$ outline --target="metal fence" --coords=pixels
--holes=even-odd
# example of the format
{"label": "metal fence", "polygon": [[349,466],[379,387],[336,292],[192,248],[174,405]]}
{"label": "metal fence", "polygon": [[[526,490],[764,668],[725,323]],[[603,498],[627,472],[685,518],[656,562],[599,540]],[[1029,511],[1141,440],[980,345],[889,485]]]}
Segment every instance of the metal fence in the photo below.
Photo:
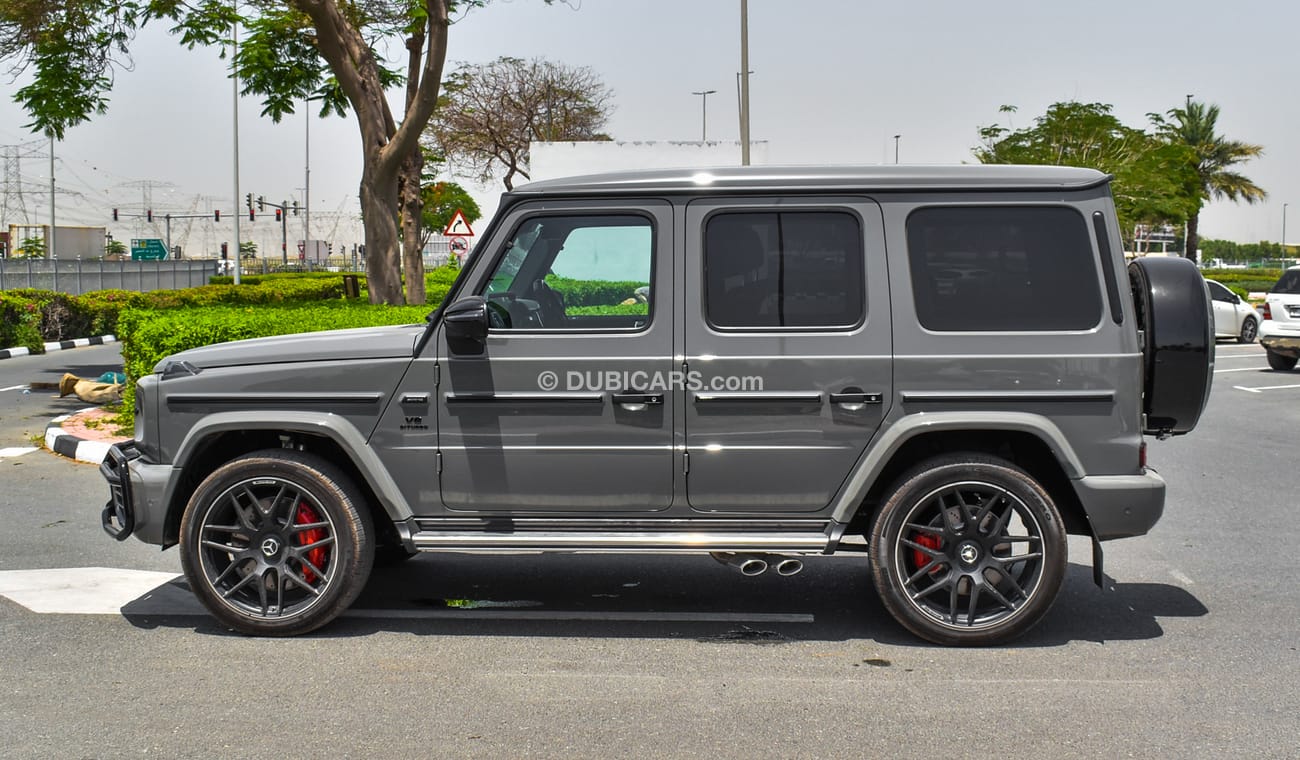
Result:
{"label": "metal fence", "polygon": [[73,260],[23,259],[0,260],[0,290],[34,288],[78,295],[89,291],[109,289],[144,291],[163,289],[178,289],[206,285],[210,276],[215,274],[213,261],[194,260],[132,261]]}

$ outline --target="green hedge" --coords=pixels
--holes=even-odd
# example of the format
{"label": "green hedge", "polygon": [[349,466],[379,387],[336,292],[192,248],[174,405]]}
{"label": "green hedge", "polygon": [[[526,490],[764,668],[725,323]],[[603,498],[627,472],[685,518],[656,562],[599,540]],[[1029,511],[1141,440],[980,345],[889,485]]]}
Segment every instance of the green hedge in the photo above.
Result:
{"label": "green hedge", "polygon": [[1277,269],[1207,269],[1202,271],[1203,276],[1219,282],[1235,292],[1243,295],[1249,292],[1268,292],[1280,277],[1283,270]]}
{"label": "green hedge", "polygon": [[382,325],[421,323],[431,309],[427,306],[385,306],[334,301],[322,303],[278,306],[241,307],[215,306],[178,310],[126,309],[118,318],[118,332],[128,383],[123,402],[122,424],[128,428],[132,423],[134,379],[148,375],[164,357],[189,349],[229,341],[268,336]]}
{"label": "green hedge", "polygon": [[647,282],[627,281],[580,280],[549,275],[545,279],[547,284],[562,297],[566,306],[571,307],[594,306],[617,304],[633,297],[637,288],[647,286]]}

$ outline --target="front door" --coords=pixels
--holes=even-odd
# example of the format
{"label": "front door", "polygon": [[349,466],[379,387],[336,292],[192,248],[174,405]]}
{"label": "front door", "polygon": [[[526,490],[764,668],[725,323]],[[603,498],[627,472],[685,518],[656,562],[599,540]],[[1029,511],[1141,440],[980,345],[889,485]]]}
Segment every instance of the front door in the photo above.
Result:
{"label": "front door", "polygon": [[863,198],[820,199],[774,198],[695,201],[687,207],[684,340],[689,382],[684,412],[688,464],[687,495],[691,509],[707,512],[817,511],[827,507],[880,424],[892,391],[892,346],[888,286],[880,208]]}
{"label": "front door", "polygon": [[461,292],[486,298],[492,324],[481,354],[457,354],[438,330],[440,375],[437,395],[442,499],[446,509],[471,512],[530,511],[560,513],[587,510],[641,512],[667,509],[673,496],[673,394],[655,381],[672,370],[672,207],[664,201],[525,205],[513,211],[478,255],[488,258]]}

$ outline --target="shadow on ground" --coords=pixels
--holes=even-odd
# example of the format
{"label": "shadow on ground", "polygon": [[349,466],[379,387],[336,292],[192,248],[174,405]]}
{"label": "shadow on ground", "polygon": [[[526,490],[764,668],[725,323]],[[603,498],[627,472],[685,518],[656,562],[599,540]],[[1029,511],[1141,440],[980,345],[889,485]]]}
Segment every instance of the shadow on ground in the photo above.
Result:
{"label": "shadow on ground", "polygon": [[[363,636],[382,631],[435,635],[686,638],[767,644],[794,641],[837,641],[865,639],[901,646],[928,646],[890,619],[874,590],[865,558],[810,558],[803,573],[786,579],[771,573],[752,579],[703,557],[687,556],[538,555],[506,557],[471,555],[423,555],[398,566],[376,569],[362,594],[345,616],[310,636],[325,637]],[[1104,591],[1094,586],[1090,566],[1071,564],[1055,607],[1038,627],[1013,644],[1017,647],[1054,647],[1077,641],[1145,640],[1162,636],[1161,617],[1196,617],[1208,614],[1206,607],[1183,587],[1158,583],[1109,583]],[[236,635],[208,616],[180,577],[126,605],[121,612],[139,628],[176,627],[214,635]]]}

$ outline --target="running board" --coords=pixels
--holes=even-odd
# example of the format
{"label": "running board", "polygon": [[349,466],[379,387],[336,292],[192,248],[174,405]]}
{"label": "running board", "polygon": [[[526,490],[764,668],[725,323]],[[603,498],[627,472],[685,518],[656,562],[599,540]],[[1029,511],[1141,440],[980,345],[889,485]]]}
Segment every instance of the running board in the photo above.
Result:
{"label": "running board", "polygon": [[583,531],[459,532],[426,530],[413,533],[410,539],[415,549],[425,552],[453,552],[462,551],[510,553],[514,552],[555,551],[609,553],[682,553],[721,552],[825,553],[831,540],[825,532],[755,533],[725,532],[601,532]]}

